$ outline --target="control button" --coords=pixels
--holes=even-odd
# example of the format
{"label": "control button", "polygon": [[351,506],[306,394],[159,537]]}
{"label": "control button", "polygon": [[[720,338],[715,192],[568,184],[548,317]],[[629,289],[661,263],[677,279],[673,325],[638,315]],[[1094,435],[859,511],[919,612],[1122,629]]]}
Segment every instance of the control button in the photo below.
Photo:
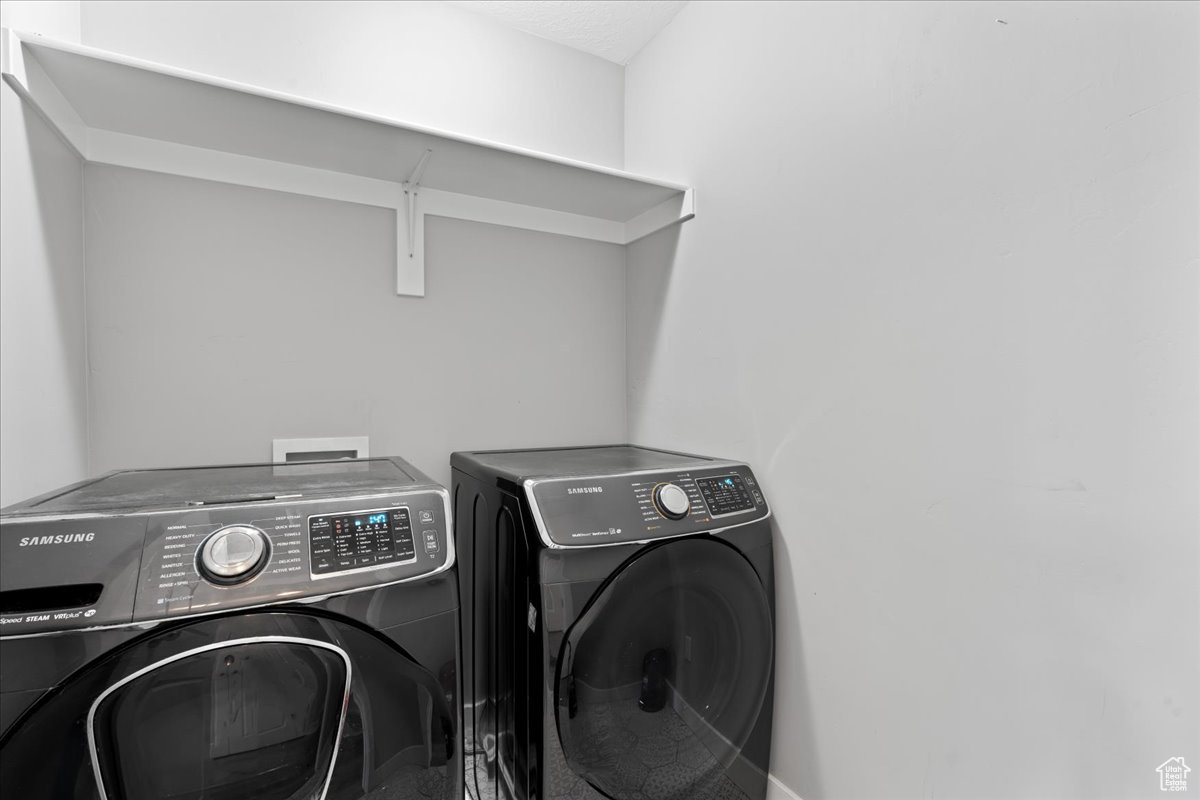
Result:
{"label": "control button", "polygon": [[259,572],[269,556],[269,540],[265,533],[257,528],[245,525],[233,525],[217,530],[201,546],[198,566],[202,575],[211,582],[230,585],[248,579]]}
{"label": "control button", "polygon": [[436,530],[426,530],[422,532],[424,540],[425,551],[430,553],[438,551],[439,547],[439,540]]}
{"label": "control button", "polygon": [[434,524],[434,512],[431,510],[423,510],[419,512],[419,520],[421,524]]}
{"label": "control button", "polygon": [[653,495],[655,505],[660,514],[669,519],[676,520],[683,519],[690,511],[690,500],[685,490],[673,483],[656,485]]}

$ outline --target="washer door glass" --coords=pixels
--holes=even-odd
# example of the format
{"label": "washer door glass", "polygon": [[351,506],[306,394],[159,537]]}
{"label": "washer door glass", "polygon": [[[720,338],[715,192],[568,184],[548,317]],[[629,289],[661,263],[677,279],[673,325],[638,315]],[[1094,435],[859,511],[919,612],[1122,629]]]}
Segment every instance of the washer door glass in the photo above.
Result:
{"label": "washer door glass", "polygon": [[432,676],[386,640],[354,625],[322,617],[272,612],[209,620],[151,635],[89,667],[31,709],[0,744],[4,793],[23,798],[100,798],[107,800],[298,800],[423,797],[446,798],[451,794],[454,726],[445,691]]}
{"label": "washer door glass", "polygon": [[697,538],[664,543],[639,553],[598,590],[565,638],[559,660],[556,688],[556,715],[563,752],[570,768],[604,795],[615,800],[712,800],[747,796],[730,776],[737,772],[742,751],[762,709],[773,665],[773,630],[768,596],[753,567],[734,548],[717,539]]}
{"label": "washer door glass", "polygon": [[340,648],[310,639],[249,638],[224,642],[159,663],[124,679],[103,693],[90,709],[88,737],[96,776],[109,798],[257,798],[279,800],[322,797],[330,776],[335,747],[343,727],[351,674],[349,656]]}

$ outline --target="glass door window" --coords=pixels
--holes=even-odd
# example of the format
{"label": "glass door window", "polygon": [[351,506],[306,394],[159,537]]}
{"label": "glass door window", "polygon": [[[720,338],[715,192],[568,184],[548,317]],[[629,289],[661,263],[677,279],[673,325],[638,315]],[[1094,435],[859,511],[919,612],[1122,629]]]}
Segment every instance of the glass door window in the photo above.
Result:
{"label": "glass door window", "polygon": [[133,800],[179,798],[287,800],[322,797],[331,774],[335,749],[344,722],[351,675],[349,656],[337,647],[313,640],[259,639],[237,640],[190,652],[131,675],[105,692],[89,711],[89,747],[97,780],[106,797]]}
{"label": "glass door window", "polygon": [[0,779],[7,797],[81,800],[355,800],[370,798],[449,798],[457,781],[453,775],[454,721],[443,690],[434,677],[385,640],[358,626],[327,618],[288,613],[262,613],[207,620],[149,636],[95,664],[39,703],[0,741]]}
{"label": "glass door window", "polygon": [[752,566],[733,548],[718,540],[696,538],[668,542],[642,552],[599,589],[563,640],[556,685],[556,715],[560,740],[569,767],[605,796],[617,800],[734,800],[747,796],[729,776],[757,722],[768,687],[773,663],[773,628],[767,595]]}

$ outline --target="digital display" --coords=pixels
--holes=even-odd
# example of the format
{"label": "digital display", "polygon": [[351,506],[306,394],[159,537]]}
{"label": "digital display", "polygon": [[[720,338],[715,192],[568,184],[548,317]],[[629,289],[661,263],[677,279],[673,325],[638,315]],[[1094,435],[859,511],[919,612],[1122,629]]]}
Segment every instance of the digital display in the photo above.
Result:
{"label": "digital display", "polygon": [[755,503],[741,476],[735,474],[711,478],[697,479],[696,483],[713,517],[751,510],[755,509]]}
{"label": "digital display", "polygon": [[315,575],[412,561],[416,556],[413,531],[407,507],[395,509],[368,511],[347,515],[314,516],[309,518],[309,538],[311,562],[311,572]]}

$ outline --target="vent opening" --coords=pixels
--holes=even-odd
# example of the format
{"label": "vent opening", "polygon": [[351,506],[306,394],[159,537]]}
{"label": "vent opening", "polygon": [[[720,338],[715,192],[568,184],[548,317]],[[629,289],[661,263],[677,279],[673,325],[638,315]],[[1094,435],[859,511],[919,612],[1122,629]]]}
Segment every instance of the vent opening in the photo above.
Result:
{"label": "vent opening", "polygon": [[309,462],[335,460],[354,459],[358,457],[358,450],[323,450],[321,451],[311,451],[289,452],[286,455],[286,462],[290,463],[299,462]]}

